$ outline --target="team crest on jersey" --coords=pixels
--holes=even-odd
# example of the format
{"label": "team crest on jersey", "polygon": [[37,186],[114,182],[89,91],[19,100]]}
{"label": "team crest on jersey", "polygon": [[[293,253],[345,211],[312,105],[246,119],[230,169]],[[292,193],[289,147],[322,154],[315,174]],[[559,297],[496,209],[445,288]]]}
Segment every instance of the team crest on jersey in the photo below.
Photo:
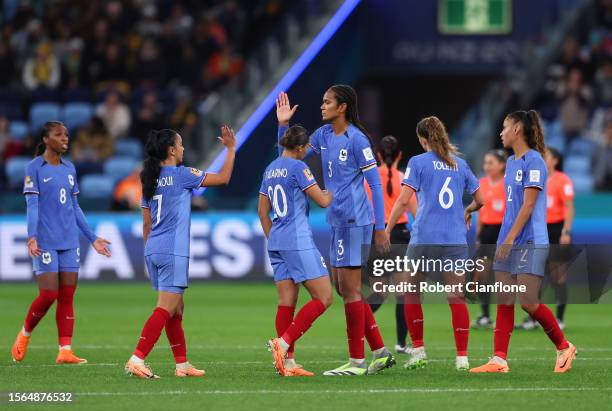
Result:
{"label": "team crest on jersey", "polygon": [[348,152],[347,149],[341,149],[339,153],[339,160],[342,161],[346,161],[348,156]]}
{"label": "team crest on jersey", "polygon": [[202,175],[202,171],[198,169],[194,168],[190,168],[190,172],[195,175],[198,176],[198,177]]}
{"label": "team crest on jersey", "polygon": [[523,175],[522,170],[517,170],[516,174],[515,179],[517,182],[521,182],[523,177]]}
{"label": "team crest on jersey", "polygon": [[307,180],[309,180],[309,181],[314,179],[314,177],[311,172],[310,169],[307,168],[303,170],[303,172]]}
{"label": "team crest on jersey", "polygon": [[41,254],[43,264],[49,264],[52,260],[50,252],[43,252],[42,255]]}
{"label": "team crest on jersey", "polygon": [[532,182],[540,182],[540,170],[530,170],[529,175],[529,181]]}
{"label": "team crest on jersey", "polygon": [[70,187],[74,186],[74,179],[73,175],[69,174],[68,176],[69,184],[72,186]]}
{"label": "team crest on jersey", "polygon": [[33,188],[33,182],[31,177],[30,176],[26,176],[24,182],[24,187],[27,188]]}

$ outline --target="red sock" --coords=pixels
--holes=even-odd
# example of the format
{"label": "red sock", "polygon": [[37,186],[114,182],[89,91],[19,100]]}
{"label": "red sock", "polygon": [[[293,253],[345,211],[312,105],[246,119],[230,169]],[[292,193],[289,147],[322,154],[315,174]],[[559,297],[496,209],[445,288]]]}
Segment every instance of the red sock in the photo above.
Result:
{"label": "red sock", "polygon": [[[284,306],[278,305],[276,314],[275,325],[277,333],[277,337],[281,337],[289,327],[293,321],[293,317],[295,310],[295,306]],[[294,345],[292,343],[287,352],[288,358],[293,358],[294,349]]]}
{"label": "red sock", "polygon": [[73,335],[74,323],[74,313],[73,302],[76,286],[68,286],[64,285],[59,288],[56,311],[56,322],[58,331],[59,343],[60,346],[71,345],[71,339]]}
{"label": "red sock", "polygon": [[371,308],[366,299],[362,300],[364,305],[365,327],[365,337],[370,347],[371,351],[374,351],[383,347],[384,347],[384,343],[373,313]]}
{"label": "red sock", "polygon": [[406,294],[404,309],[406,322],[412,342],[413,348],[416,348],[424,346],[424,321],[421,303],[407,303],[414,300],[414,296],[410,297]]}
{"label": "red sock", "polygon": [[466,305],[464,299],[449,299],[449,306],[451,310],[452,318],[452,322],[456,348],[456,356],[467,356],[468,341],[469,335],[469,329],[470,325],[469,320],[469,313]]}
{"label": "red sock", "polygon": [[54,290],[40,290],[38,296],[32,303],[30,307],[24,323],[24,328],[26,332],[32,332],[41,319],[43,318],[52,304],[54,303],[58,296],[58,292]]}
{"label": "red sock", "polygon": [[165,325],[165,330],[176,364],[185,363],[187,360],[186,345],[184,333],[182,326],[182,315],[176,314],[174,316],[168,319]]}
{"label": "red sock", "polygon": [[569,345],[565,337],[563,331],[561,330],[555,317],[551,310],[544,304],[540,304],[532,316],[537,321],[538,321],[549,338],[555,345],[558,350],[568,349]]}
{"label": "red sock", "polygon": [[364,350],[365,319],[363,302],[360,300],[344,304],[347,327],[347,333],[349,349],[349,357],[355,359],[365,359]]}
{"label": "red sock", "polygon": [[170,317],[170,313],[161,307],[157,307],[144,325],[139,341],[133,355],[144,360],[150,352],[160,336],[163,329]]}
{"label": "red sock", "polygon": [[283,340],[288,343],[293,345],[311,326],[314,321],[327,309],[322,302],[315,299],[313,299],[301,308],[291,324],[282,335]]}
{"label": "red sock", "polygon": [[498,304],[497,309],[497,314],[494,332],[494,355],[504,359],[506,359],[510,340],[514,325],[514,305],[508,305]]}

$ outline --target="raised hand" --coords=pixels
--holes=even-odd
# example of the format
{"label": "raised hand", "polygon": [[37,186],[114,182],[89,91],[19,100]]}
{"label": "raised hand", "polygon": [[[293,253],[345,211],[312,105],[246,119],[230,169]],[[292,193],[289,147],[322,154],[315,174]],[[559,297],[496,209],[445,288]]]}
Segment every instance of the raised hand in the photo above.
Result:
{"label": "raised hand", "polygon": [[290,120],[296,112],[298,105],[290,106],[289,97],[285,92],[281,92],[276,100],[276,110],[277,118],[278,122],[282,125],[288,125]]}
{"label": "raised hand", "polygon": [[218,137],[222,144],[229,149],[235,149],[236,147],[236,142],[234,130],[228,125],[223,125],[221,128],[221,137]]}

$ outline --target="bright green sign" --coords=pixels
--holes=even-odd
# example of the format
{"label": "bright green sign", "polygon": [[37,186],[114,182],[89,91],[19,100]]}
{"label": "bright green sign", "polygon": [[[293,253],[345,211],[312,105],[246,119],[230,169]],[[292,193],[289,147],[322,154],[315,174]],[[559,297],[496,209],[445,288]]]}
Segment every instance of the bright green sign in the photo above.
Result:
{"label": "bright green sign", "polygon": [[441,33],[446,34],[458,34],[462,35],[475,34],[507,34],[511,32],[512,28],[512,0],[438,0],[438,28]]}

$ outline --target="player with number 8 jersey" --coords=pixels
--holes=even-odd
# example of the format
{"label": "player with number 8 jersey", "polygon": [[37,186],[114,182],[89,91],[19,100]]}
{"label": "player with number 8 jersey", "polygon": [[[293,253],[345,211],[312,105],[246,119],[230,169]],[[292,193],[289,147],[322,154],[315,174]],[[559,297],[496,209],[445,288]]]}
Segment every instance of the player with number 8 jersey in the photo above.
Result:
{"label": "player with number 8 jersey", "polygon": [[79,191],[75,166],[61,157],[68,149],[69,139],[67,129],[60,121],[45,122],[41,135],[41,142],[37,148],[38,155],[27,165],[23,191],[27,203],[28,251],[33,263],[33,267],[39,289],[39,295],[32,303],[23,326],[12,348],[13,361],[22,361],[25,357],[31,333],[57,299],[56,319],[59,341],[59,351],[56,363],[86,363],[85,359],[75,356],[71,346],[75,318],[73,302],[77,284],[80,261],[79,241],[78,230],[82,232],[98,253],[110,257],[109,242],[96,236],[91,230],[79,205],[77,197]]}
{"label": "player with number 8 jersey", "polygon": [[154,290],[158,292],[157,306],[145,324],[136,348],[124,368],[126,374],[141,378],[160,378],[143,362],[165,329],[176,362],[175,375],[179,377],[200,377],[205,375],[204,370],[198,370],[188,362],[185,338],[182,326],[183,311],[184,307],[183,294],[188,284],[191,200],[193,190],[202,187],[225,185],[230,180],[235,158],[236,143],[233,131],[228,125],[221,128],[222,137],[218,137],[227,149],[226,158],[219,174],[205,173],[199,169],[182,166],[184,149],[181,135],[172,129],[152,130],[149,134],[145,147],[146,157],[141,175],[143,197],[142,204],[144,250],[146,267]]}

